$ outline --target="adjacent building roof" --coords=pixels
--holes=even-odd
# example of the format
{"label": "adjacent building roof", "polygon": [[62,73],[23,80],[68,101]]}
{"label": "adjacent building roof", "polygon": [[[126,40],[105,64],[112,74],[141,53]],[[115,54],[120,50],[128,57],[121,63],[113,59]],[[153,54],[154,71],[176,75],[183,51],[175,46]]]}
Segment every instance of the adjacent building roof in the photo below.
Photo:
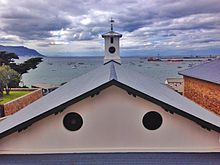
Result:
{"label": "adjacent building roof", "polygon": [[77,164],[84,165],[113,165],[117,164],[124,165],[129,165],[133,164],[138,165],[147,165],[145,164],[154,165],[162,165],[166,164],[173,165],[183,164],[192,165],[218,165],[220,161],[219,153],[100,153],[96,154],[86,153],[81,154],[40,154],[36,155],[32,154],[16,155],[1,155],[0,165],[31,165],[40,164],[44,165],[49,164],[58,165],[62,164],[63,165]]}
{"label": "adjacent building roof", "polygon": [[178,73],[185,76],[187,76],[198,79],[208,81],[213,83],[220,84],[220,58],[217,59],[203,64],[201,64],[196,66],[185,70]]}
{"label": "adjacent building roof", "polygon": [[56,90],[38,100],[16,113],[8,117],[4,120],[0,122],[0,138],[8,135],[16,131],[19,131],[29,126],[33,123],[43,118],[55,113],[61,112],[67,107],[87,97],[96,95],[104,89],[112,85],[118,86],[134,96],[138,96],[150,101],[161,106],[167,111],[181,115],[195,122],[208,129],[212,129],[216,131],[220,132],[220,117],[209,111],[208,111],[196,104],[190,100],[180,95],[174,91],[150,78],[128,69],[125,69],[120,65],[113,61],[77,78],[76,78],[62,86]]}

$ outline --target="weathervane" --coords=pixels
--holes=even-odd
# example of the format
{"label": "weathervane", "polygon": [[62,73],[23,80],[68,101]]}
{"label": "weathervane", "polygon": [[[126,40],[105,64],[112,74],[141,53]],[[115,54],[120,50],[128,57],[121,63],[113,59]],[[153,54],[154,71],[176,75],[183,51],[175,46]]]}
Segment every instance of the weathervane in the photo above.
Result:
{"label": "weathervane", "polygon": [[110,22],[111,24],[111,31],[113,31],[113,24],[115,21],[111,18]]}

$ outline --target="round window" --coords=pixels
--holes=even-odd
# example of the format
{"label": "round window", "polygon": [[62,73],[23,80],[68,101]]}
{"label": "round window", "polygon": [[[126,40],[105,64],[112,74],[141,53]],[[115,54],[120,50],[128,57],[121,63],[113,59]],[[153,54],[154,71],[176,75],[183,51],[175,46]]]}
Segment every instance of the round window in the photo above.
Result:
{"label": "round window", "polygon": [[77,113],[73,112],[69,113],[64,117],[63,122],[64,127],[68,130],[72,131],[76,131],[80,129],[82,127],[83,121],[82,117]]}
{"label": "round window", "polygon": [[115,47],[110,47],[109,50],[110,53],[114,53],[116,51]]}
{"label": "round window", "polygon": [[152,111],[147,113],[144,115],[144,116],[142,121],[145,128],[149,130],[155,130],[159,128],[161,126],[162,122],[162,117],[158,112]]}

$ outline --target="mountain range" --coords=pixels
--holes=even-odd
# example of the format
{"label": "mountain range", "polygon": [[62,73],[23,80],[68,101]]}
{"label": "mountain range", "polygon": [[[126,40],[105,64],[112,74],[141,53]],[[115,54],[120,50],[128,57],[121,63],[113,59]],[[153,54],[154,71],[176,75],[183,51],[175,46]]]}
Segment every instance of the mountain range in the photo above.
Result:
{"label": "mountain range", "polygon": [[12,53],[14,53],[19,56],[44,56],[41,54],[37,51],[33,49],[28,48],[23,46],[6,46],[0,45],[0,51],[4,51]]}

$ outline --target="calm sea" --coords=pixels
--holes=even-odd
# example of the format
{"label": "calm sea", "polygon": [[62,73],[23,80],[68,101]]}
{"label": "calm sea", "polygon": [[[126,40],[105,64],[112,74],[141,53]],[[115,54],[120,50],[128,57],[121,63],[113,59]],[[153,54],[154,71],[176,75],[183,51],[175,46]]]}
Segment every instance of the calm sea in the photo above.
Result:
{"label": "calm sea", "polygon": [[[23,74],[22,79],[23,83],[28,86],[39,84],[49,84],[58,85],[62,83],[67,82],[74,78],[79,76],[102,65],[103,65],[103,57],[44,57],[43,62],[38,65],[37,69],[31,70],[27,73]],[[189,66],[193,62],[149,62],[145,59],[138,57],[127,57],[121,59],[123,68],[129,68],[138,72],[142,73],[143,75],[151,77],[162,83],[169,77],[182,77],[177,73],[180,71],[189,68]],[[29,57],[21,57],[18,63],[25,60]]]}

